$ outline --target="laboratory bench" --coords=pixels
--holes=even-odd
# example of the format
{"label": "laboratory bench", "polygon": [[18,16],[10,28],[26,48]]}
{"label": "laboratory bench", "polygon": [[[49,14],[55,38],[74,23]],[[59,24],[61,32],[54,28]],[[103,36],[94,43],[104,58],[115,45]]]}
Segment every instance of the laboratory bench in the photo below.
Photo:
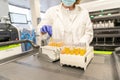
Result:
{"label": "laboratory bench", "polygon": [[87,67],[86,71],[82,70],[84,69],[68,66],[61,66],[58,61],[52,63],[48,61],[44,58],[40,56],[38,55],[40,54],[36,54],[19,60],[14,61],[10,63],[6,64],[0,66],[0,80],[57,80],[55,79],[60,80],[119,80],[118,73],[116,68],[114,59],[113,55],[102,55],[96,54],[90,63]]}

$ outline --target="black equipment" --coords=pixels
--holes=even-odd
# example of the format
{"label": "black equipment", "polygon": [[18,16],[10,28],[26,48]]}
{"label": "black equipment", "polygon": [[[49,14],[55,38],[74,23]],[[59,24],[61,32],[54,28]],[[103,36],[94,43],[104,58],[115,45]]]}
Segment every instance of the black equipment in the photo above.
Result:
{"label": "black equipment", "polygon": [[4,42],[8,41],[19,40],[19,34],[17,28],[12,25],[8,23],[0,23],[0,42]]}

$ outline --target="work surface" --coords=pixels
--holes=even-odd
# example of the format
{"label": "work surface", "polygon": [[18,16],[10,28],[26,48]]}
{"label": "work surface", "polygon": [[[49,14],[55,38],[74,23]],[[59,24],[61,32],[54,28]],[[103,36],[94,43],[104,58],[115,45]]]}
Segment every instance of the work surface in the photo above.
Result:
{"label": "work surface", "polygon": [[37,56],[33,56],[27,57],[26,58],[3,65],[0,66],[0,80],[118,80],[116,69],[114,63],[113,57],[110,55],[95,55],[95,56],[92,60],[88,66],[86,71],[81,70],[83,69],[67,66],[60,67],[59,61],[52,63],[48,62],[47,60]]}

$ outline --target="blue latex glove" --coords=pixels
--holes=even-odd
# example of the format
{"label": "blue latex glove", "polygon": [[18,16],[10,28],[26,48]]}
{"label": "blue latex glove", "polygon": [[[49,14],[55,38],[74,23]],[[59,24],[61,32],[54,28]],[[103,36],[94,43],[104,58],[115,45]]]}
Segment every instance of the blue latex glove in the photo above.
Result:
{"label": "blue latex glove", "polygon": [[39,30],[43,33],[48,33],[50,37],[51,35],[52,37],[52,27],[49,25],[43,25],[41,29]]}

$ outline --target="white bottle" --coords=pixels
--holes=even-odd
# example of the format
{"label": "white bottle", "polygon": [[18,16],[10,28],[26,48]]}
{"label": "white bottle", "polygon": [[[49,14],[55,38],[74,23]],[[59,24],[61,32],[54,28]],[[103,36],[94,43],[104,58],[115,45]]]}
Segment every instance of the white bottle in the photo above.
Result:
{"label": "white bottle", "polygon": [[103,21],[103,26],[105,29],[105,25],[106,21]]}
{"label": "white bottle", "polygon": [[99,22],[96,22],[97,28],[99,28]]}
{"label": "white bottle", "polygon": [[106,28],[108,28],[109,24],[108,26],[108,21],[105,21],[104,26]]}
{"label": "white bottle", "polygon": [[102,28],[104,28],[104,20],[101,25],[102,25]]}
{"label": "white bottle", "polygon": [[99,21],[99,28],[102,28],[102,21]]}
{"label": "white bottle", "polygon": [[95,28],[99,28],[97,26],[97,22],[95,22]]}
{"label": "white bottle", "polygon": [[111,27],[111,20],[108,21],[108,26]]}
{"label": "white bottle", "polygon": [[114,27],[114,20],[112,20],[111,23],[111,27]]}

